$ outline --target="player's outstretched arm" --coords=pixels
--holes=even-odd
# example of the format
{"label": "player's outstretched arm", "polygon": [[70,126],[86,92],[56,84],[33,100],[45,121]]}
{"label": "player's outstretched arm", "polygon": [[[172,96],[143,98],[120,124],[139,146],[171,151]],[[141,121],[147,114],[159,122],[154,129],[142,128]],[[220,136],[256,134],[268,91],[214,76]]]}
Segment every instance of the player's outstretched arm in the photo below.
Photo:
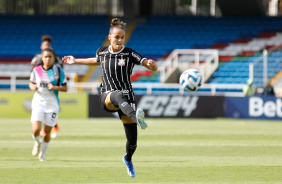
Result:
{"label": "player's outstretched arm", "polygon": [[81,59],[74,58],[73,56],[64,56],[62,59],[62,61],[66,64],[77,64],[92,65],[100,65],[100,62],[97,62],[95,57],[91,58]]}
{"label": "player's outstretched arm", "polygon": [[148,59],[144,59],[142,63],[142,65],[149,69],[149,70],[156,71],[157,71],[158,67],[155,61],[151,59],[147,60]]}

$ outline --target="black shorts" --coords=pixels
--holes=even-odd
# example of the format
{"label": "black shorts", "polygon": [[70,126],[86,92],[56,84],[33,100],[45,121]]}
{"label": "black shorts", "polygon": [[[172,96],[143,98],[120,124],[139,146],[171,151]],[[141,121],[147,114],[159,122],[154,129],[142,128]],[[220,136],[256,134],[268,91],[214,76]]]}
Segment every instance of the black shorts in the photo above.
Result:
{"label": "black shorts", "polygon": [[[108,110],[106,107],[105,100],[107,96],[110,93],[108,92],[103,92],[105,93],[100,93],[99,96],[99,101],[101,108],[108,112],[118,112],[119,116],[120,119],[122,115],[125,115],[120,109],[116,110]],[[135,111],[136,109],[136,104],[135,100],[131,99],[131,98],[127,98],[128,100],[128,102]],[[128,95],[126,96],[128,97]]]}

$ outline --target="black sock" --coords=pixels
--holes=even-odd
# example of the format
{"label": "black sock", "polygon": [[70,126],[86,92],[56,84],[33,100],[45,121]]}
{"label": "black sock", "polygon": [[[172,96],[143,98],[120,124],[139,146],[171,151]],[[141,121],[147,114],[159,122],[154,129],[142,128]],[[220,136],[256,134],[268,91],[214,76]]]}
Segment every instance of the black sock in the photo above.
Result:
{"label": "black sock", "polygon": [[135,121],[136,121],[136,111],[132,108],[128,102],[128,101],[125,97],[122,92],[112,92],[110,97],[111,103],[115,106],[120,108],[123,113]]}
{"label": "black sock", "polygon": [[134,153],[137,147],[137,124],[135,123],[129,123],[127,124],[123,124],[124,126],[126,136],[127,140],[126,147],[126,151],[125,160],[130,161],[131,161],[132,156]]}

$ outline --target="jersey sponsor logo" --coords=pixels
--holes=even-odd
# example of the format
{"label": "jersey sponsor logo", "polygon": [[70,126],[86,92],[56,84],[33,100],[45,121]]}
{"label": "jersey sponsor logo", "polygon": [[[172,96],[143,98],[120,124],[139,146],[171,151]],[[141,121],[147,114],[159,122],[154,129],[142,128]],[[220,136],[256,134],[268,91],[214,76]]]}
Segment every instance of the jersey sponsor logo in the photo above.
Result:
{"label": "jersey sponsor logo", "polygon": [[120,55],[124,56],[125,55],[129,55],[129,53],[121,53]]}
{"label": "jersey sponsor logo", "polygon": [[199,96],[143,96],[140,100],[137,107],[147,111],[146,115],[147,114],[150,116],[177,116],[181,110],[182,113],[183,111],[183,116],[187,117],[191,115],[192,111],[196,109]]}
{"label": "jersey sponsor logo", "polygon": [[118,65],[121,66],[125,66],[125,59],[117,59],[119,60]]}
{"label": "jersey sponsor logo", "polygon": [[129,94],[129,90],[122,90],[122,91],[124,95],[128,95]]}
{"label": "jersey sponsor logo", "polygon": [[105,93],[116,92],[121,92],[125,95],[129,95],[129,90],[112,90],[108,91],[105,91]]}
{"label": "jersey sponsor logo", "polygon": [[104,52],[99,52],[99,55],[103,55],[109,53],[109,51],[102,51]]}
{"label": "jersey sponsor logo", "polygon": [[137,59],[137,61],[140,61],[141,59],[141,57],[135,53],[133,52],[131,53],[133,57]]}
{"label": "jersey sponsor logo", "polygon": [[45,83],[41,82],[40,85],[40,87],[45,88],[49,87],[48,86],[48,83]]}

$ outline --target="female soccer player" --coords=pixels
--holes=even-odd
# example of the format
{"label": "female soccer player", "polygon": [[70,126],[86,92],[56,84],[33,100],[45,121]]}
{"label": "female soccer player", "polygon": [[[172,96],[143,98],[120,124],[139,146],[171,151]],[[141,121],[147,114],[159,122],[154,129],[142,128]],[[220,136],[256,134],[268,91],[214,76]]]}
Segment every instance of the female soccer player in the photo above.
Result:
{"label": "female soccer player", "polygon": [[[51,46],[52,38],[50,35],[43,35],[41,39],[41,45],[40,47],[41,51],[49,47],[52,48]],[[38,53],[36,53],[33,58],[31,62],[31,65],[32,69],[36,66],[38,66],[42,61],[42,52]],[[58,122],[52,130],[51,135],[52,139],[53,138],[57,137],[59,129],[60,129]],[[55,64],[61,66],[63,69],[63,63],[61,59],[58,55],[55,55],[54,65]]]}
{"label": "female soccer player", "polygon": [[[30,81],[29,86],[31,90],[35,91],[32,102],[32,114],[31,118],[32,126],[32,136],[35,141],[33,150],[32,151],[32,155],[37,156],[39,152],[39,161],[45,161],[45,154],[50,141],[50,133],[52,129],[56,124],[58,119],[59,107],[59,103],[58,92],[60,91],[67,92],[66,78],[63,69],[57,65],[53,65],[55,58],[55,54],[53,48],[45,48],[42,53],[42,64],[40,64],[33,69],[30,77]],[[44,120],[43,141],[40,140],[40,133],[43,120]],[[42,148],[40,154],[39,151],[42,143]]]}
{"label": "female soccer player", "polygon": [[144,58],[141,54],[123,45],[125,40],[125,23],[121,22],[117,17],[112,20],[108,36],[110,42],[110,46],[103,46],[98,49],[96,53],[96,57],[84,59],[77,59],[72,56],[65,56],[62,61],[67,64],[76,64],[101,65],[102,71],[102,82],[100,86],[100,103],[102,108],[109,112],[118,112],[120,118],[124,126],[125,132],[127,138],[126,149],[126,153],[123,158],[126,165],[128,174],[132,177],[136,177],[136,172],[131,161],[133,153],[135,152],[137,145],[137,123],[143,130],[148,126],[144,120],[144,113],[142,109],[135,110],[136,105],[133,90],[130,79],[134,65],[142,65],[150,70],[154,71],[158,68],[154,60]]}

